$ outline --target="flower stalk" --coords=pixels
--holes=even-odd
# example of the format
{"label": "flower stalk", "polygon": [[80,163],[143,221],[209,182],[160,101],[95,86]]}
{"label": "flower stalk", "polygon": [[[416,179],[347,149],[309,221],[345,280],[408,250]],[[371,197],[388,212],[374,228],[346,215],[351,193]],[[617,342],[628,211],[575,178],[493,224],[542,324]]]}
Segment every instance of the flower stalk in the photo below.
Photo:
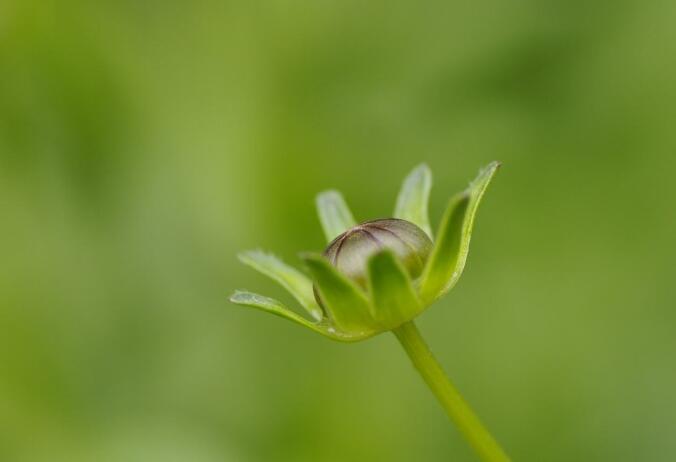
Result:
{"label": "flower stalk", "polygon": [[463,436],[483,461],[490,462],[506,462],[510,460],[503,450],[445,374],[441,366],[433,355],[414,322],[410,320],[392,331],[410,358],[414,366],[436,397],[448,415],[458,428]]}

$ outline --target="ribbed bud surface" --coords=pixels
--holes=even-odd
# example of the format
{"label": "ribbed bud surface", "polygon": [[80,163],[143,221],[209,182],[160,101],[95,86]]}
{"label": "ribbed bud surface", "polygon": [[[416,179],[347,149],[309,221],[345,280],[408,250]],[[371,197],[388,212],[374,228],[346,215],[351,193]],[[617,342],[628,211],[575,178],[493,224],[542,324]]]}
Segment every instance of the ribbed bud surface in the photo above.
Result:
{"label": "ribbed bud surface", "polygon": [[395,254],[406,269],[413,280],[419,277],[432,250],[433,244],[431,240],[424,231],[417,226],[405,220],[391,218],[369,221],[358,225],[346,231],[329,244],[323,254],[336,267],[345,275],[365,289],[367,284],[367,262],[372,255],[384,249],[389,249]]}

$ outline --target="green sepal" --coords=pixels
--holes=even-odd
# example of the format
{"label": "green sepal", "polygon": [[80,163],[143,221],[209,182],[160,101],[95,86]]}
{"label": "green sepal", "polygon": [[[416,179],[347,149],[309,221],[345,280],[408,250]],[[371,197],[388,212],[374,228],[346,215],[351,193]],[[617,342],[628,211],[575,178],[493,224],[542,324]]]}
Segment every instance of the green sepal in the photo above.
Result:
{"label": "green sepal", "polygon": [[338,236],[350,228],[357,224],[345,201],[341,193],[334,190],[329,190],[321,193],[316,197],[316,203],[319,219],[327,241],[330,242]]}
{"label": "green sepal", "polygon": [[274,299],[257,294],[245,291],[237,291],[228,299],[235,304],[255,308],[284,318],[334,340],[345,342],[354,342],[368,337],[340,331],[330,324],[327,319],[317,322],[312,322],[296,313],[288,308],[280,302]]}
{"label": "green sepal", "polygon": [[429,197],[432,185],[432,174],[429,168],[426,164],[421,164],[410,172],[403,182],[397,198],[394,217],[406,220],[417,225],[432,239],[432,234],[428,212],[428,207]]}
{"label": "green sepal", "polygon": [[364,292],[354,283],[343,275],[325,258],[318,254],[307,253],[302,256],[314,280],[325,310],[336,326],[344,331],[365,334],[375,330],[374,321],[371,315],[370,302]]}
{"label": "green sepal", "polygon": [[241,262],[265,275],[269,277],[281,285],[296,298],[296,299],[311,316],[316,320],[320,320],[323,315],[322,311],[315,299],[311,280],[301,272],[285,263],[276,256],[257,250],[238,253],[238,257]]}
{"label": "green sepal", "polygon": [[386,250],[373,255],[368,262],[369,288],[372,300],[373,316],[383,329],[390,330],[416,317],[421,310],[421,305],[413,287],[409,275],[394,254],[390,251]]}
{"label": "green sepal", "polygon": [[437,235],[435,246],[421,278],[420,289],[421,299],[425,304],[429,304],[449,291],[457,282],[463,271],[467,258],[475,216],[480,202],[487,187],[491,181],[500,165],[498,162],[493,162],[484,169],[465,191],[451,199],[442,219]]}

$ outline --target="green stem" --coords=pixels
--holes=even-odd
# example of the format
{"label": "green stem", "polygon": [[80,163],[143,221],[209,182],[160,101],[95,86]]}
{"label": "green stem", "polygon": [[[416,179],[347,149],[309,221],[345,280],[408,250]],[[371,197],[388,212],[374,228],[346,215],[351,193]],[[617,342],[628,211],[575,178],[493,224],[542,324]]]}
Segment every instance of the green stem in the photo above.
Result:
{"label": "green stem", "polygon": [[440,365],[434,357],[415,324],[410,321],[393,330],[394,333],[407,353],[416,368],[465,438],[484,462],[506,462],[510,460],[497,442],[483,425],[475,414],[445,374]]}

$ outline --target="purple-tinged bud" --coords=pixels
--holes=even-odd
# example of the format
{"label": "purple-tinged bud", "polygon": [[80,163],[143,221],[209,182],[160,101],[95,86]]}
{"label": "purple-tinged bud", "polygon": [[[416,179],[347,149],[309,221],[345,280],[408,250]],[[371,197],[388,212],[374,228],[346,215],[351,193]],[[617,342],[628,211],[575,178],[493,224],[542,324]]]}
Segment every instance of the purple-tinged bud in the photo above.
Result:
{"label": "purple-tinged bud", "polygon": [[363,288],[367,287],[367,262],[372,255],[384,249],[389,249],[394,253],[407,271],[412,280],[417,279],[422,273],[434,244],[424,231],[414,224],[404,220],[391,218],[365,222],[351,228],[333,240],[322,254],[341,272]]}

